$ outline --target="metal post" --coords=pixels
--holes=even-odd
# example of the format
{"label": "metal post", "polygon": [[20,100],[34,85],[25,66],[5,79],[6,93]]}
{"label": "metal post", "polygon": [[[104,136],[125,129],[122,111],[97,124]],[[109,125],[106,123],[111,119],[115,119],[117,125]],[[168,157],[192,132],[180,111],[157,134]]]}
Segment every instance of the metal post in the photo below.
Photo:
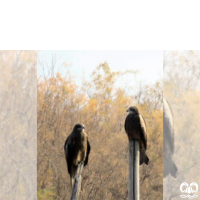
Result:
{"label": "metal post", "polygon": [[139,200],[139,160],[140,156],[139,147],[139,140],[129,140],[129,179],[128,196],[128,200]]}
{"label": "metal post", "polygon": [[82,164],[78,165],[77,171],[75,177],[74,183],[71,196],[71,200],[78,200],[79,195],[81,188],[81,175],[83,168],[83,164],[81,163]]}

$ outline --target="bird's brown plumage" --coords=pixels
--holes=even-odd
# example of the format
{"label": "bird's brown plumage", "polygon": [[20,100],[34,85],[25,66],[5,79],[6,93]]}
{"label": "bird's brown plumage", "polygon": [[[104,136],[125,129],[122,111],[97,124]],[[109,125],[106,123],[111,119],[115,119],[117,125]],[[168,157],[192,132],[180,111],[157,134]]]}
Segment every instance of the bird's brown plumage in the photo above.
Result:
{"label": "bird's brown plumage", "polygon": [[85,131],[84,130],[84,126],[81,124],[76,124],[72,132],[68,137],[65,142],[64,148],[66,161],[67,162],[68,172],[69,173],[71,178],[71,183],[73,187],[74,178],[76,173],[76,171],[78,166],[81,162],[84,163],[84,166],[87,165],[88,161],[88,157],[90,152],[90,144],[88,140],[88,137]]}
{"label": "bird's brown plumage", "polygon": [[128,109],[127,112],[129,112],[129,113],[126,118],[125,123],[125,130],[128,136],[129,140],[133,140],[134,139],[139,140],[140,148],[140,165],[144,163],[148,165],[149,160],[146,154],[147,145],[147,141],[146,124],[144,118],[141,116],[137,107],[133,106]]}

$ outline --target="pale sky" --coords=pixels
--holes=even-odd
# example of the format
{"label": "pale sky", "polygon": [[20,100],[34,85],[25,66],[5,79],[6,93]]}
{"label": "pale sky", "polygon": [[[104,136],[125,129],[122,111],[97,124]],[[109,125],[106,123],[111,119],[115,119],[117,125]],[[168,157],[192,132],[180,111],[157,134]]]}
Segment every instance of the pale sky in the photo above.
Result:
{"label": "pale sky", "polygon": [[[60,65],[64,62],[71,65],[70,70],[71,74],[76,77],[76,83],[79,84],[79,78],[82,78],[83,70],[84,70],[86,80],[90,80],[90,76],[92,72],[100,63],[107,62],[112,71],[116,71],[135,70],[139,70],[141,73],[136,76],[138,81],[141,81],[146,84],[153,83],[158,79],[162,79],[163,75],[163,51],[128,51],[130,50],[124,51],[121,50],[117,51],[111,51],[113,50],[107,51],[77,51],[51,51],[40,51],[39,54],[42,55],[42,59],[46,59],[47,63],[51,63],[52,55],[55,54],[58,60],[57,64]],[[41,73],[40,69],[38,64],[38,77]]]}

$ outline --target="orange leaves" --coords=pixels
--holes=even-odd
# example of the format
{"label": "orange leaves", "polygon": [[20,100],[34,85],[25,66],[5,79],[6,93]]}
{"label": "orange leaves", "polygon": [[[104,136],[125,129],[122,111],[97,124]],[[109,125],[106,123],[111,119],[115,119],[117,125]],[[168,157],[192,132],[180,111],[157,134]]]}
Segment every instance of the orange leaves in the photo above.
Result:
{"label": "orange leaves", "polygon": [[74,93],[74,89],[72,85],[68,84],[69,85],[63,85],[61,91],[62,89],[62,93],[63,95],[70,94]]}
{"label": "orange leaves", "polygon": [[98,106],[97,100],[93,99],[89,99],[88,104],[89,102],[88,107],[88,109],[91,111],[96,111],[97,110],[97,106]]}
{"label": "orange leaves", "polygon": [[112,89],[107,87],[106,86],[105,92],[107,93],[111,93]]}
{"label": "orange leaves", "polygon": [[[162,153],[162,139],[160,135],[162,130],[161,125],[162,121],[160,120],[162,111],[156,109],[148,113],[149,105],[150,87],[146,88],[148,91],[148,99],[142,103],[138,103],[133,92],[121,86],[117,87],[115,83],[121,75],[125,76],[125,73],[111,71],[107,63],[101,63],[94,71],[91,77],[91,81],[83,83],[80,87],[76,85],[73,78],[69,76],[64,76],[58,73],[51,77],[42,78],[38,79],[38,135],[38,168],[38,177],[41,181],[38,185],[39,192],[44,188],[53,187],[58,188],[62,185],[68,187],[70,182],[68,174],[66,172],[66,165],[63,152],[63,146],[66,138],[72,130],[75,123],[84,123],[91,144],[92,150],[88,168],[84,172],[90,174],[83,180],[85,196],[81,198],[86,200],[91,193],[89,182],[94,183],[99,176],[103,182],[103,186],[97,184],[98,188],[101,193],[106,192],[104,198],[109,199],[107,195],[113,195],[105,188],[112,188],[113,191],[117,191],[121,195],[120,199],[126,195],[127,191],[126,179],[128,175],[127,160],[127,150],[128,146],[127,137],[124,130],[124,122],[126,115],[126,111],[129,106],[134,105],[138,106],[142,114],[146,118],[148,137],[148,153],[151,162],[155,155],[157,159],[159,153]],[[151,177],[155,174],[162,184],[162,166],[152,170]],[[63,187],[60,191],[66,196],[71,194]],[[101,199],[100,195],[94,191],[94,199]],[[141,176],[148,174],[151,172],[142,170]],[[117,183],[122,185],[123,190],[118,189]],[[145,183],[151,184],[150,180],[145,179]],[[47,179],[51,185],[44,181]],[[146,93],[141,93],[145,97]],[[155,145],[157,149],[151,147]],[[146,186],[145,190],[149,189]]]}

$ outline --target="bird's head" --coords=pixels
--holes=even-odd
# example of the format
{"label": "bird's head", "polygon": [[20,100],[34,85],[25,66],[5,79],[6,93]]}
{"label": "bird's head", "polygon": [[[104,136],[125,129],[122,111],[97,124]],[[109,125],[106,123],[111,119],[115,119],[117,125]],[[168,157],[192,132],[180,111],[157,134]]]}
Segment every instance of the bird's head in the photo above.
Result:
{"label": "bird's head", "polygon": [[135,106],[131,106],[133,107],[128,107],[130,108],[126,111],[129,113],[132,113],[139,114],[139,111],[137,107]]}
{"label": "bird's head", "polygon": [[74,130],[72,131],[76,131],[80,132],[84,129],[85,129],[84,125],[82,124],[77,124],[74,126]]}

